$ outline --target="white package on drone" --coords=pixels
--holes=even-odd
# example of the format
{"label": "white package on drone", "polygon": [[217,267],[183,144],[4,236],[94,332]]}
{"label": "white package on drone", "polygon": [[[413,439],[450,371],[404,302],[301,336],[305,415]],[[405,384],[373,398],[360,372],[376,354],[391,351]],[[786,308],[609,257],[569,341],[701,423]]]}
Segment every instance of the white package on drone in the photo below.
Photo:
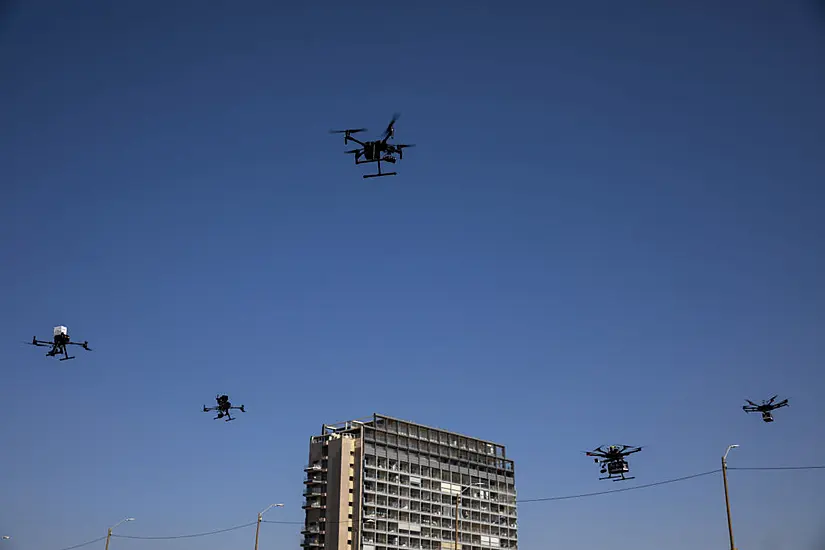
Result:
{"label": "white package on drone", "polygon": [[54,336],[63,335],[67,335],[67,327],[63,326],[57,326],[55,327],[54,328]]}

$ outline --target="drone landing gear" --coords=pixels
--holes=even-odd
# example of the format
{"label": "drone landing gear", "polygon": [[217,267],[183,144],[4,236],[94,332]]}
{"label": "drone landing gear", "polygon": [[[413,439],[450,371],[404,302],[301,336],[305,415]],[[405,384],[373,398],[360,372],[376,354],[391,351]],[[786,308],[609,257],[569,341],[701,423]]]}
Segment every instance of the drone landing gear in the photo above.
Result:
{"label": "drone landing gear", "polygon": [[390,162],[394,164],[397,160],[395,158],[387,156],[382,159],[378,159],[373,161],[365,161],[359,162],[356,158],[356,164],[360,164],[372,162],[377,162],[378,174],[369,174],[362,177],[365,179],[379,177],[390,176],[397,175],[397,172],[381,172],[381,161]]}
{"label": "drone landing gear", "polygon": [[611,479],[615,482],[635,479],[635,476],[631,477],[627,477],[623,476],[619,477],[608,475],[609,476],[599,478],[599,480],[606,480]]}
{"label": "drone landing gear", "polygon": [[63,361],[73,359],[76,357],[74,356],[65,356],[67,357],[60,358],[59,361]]}

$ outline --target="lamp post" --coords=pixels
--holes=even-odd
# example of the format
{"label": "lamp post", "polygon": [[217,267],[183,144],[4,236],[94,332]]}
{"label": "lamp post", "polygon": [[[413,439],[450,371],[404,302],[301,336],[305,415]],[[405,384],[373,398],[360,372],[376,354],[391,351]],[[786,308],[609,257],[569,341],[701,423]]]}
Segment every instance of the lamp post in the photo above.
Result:
{"label": "lamp post", "polygon": [[277,504],[272,504],[270,505],[258,514],[257,519],[256,531],[255,540],[255,550],[258,550],[259,532],[263,514],[269,510],[274,507],[282,507],[285,505],[281,503]]}
{"label": "lamp post", "polygon": [[738,443],[737,444],[729,445],[725,453],[722,457],[722,469],[726,506],[728,528],[729,532],[730,550],[735,550],[734,541],[734,537],[732,529],[731,515],[730,508],[728,488],[726,471],[727,473],[727,465],[726,458],[731,449],[739,447]]}
{"label": "lamp post", "polygon": [[108,529],[107,537],[106,538],[105,549],[108,550],[109,544],[110,539],[112,535],[113,529],[125,522],[129,522],[134,521],[134,518],[125,518]]}
{"label": "lamp post", "polygon": [[459,544],[459,522],[460,518],[459,513],[459,509],[461,498],[465,491],[474,487],[479,486],[484,486],[484,483],[478,482],[463,488],[456,497],[455,508],[455,533],[454,550],[458,550]]}

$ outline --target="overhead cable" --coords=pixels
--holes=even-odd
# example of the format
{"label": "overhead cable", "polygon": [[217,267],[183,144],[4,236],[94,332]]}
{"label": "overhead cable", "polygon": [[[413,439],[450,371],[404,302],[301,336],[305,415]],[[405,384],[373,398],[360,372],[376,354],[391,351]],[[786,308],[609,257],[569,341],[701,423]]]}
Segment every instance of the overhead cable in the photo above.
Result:
{"label": "overhead cable", "polygon": [[[516,503],[544,502],[577,499],[650,488],[689,480],[714,474],[721,472],[721,468],[708,471],[652,483],[596,492],[528,499],[517,499]],[[168,540],[208,536],[241,529],[255,525],[257,521],[227,528],[200,533],[168,536],[140,536],[112,534],[112,537],[128,539],[151,540]],[[815,465],[811,466],[759,467],[727,467],[728,470],[753,471],[760,471],[825,470],[825,465]],[[105,536],[79,544],[61,549],[59,550],[74,550],[104,540]],[[263,523],[293,525],[304,525],[303,521],[288,521],[262,520]],[[353,520],[346,520],[347,524]],[[333,521],[328,523],[338,523]]]}
{"label": "overhead cable", "polygon": [[714,470],[700,473],[682,477],[647,484],[589,493],[529,499],[521,499],[516,501],[517,503],[540,502],[574,499],[596,496],[613,493],[623,492],[653,487],[688,480],[721,472],[721,469]]}
{"label": "overhead cable", "polygon": [[255,525],[258,522],[254,521],[249,523],[228,528],[207,532],[192,534],[169,536],[137,536],[112,534],[112,537],[115,537],[129,539],[154,540],[166,540],[188,538],[192,538],[217,534],[237,530]]}
{"label": "overhead cable", "polygon": [[60,549],[61,550],[72,550],[86,546],[103,540],[107,537],[106,536],[102,536],[102,537],[92,540],[83,543],[68,547]]}
{"label": "overhead cable", "polygon": [[825,469],[825,465],[821,465],[819,466],[799,466],[777,467],[727,467],[728,470],[747,470],[758,471],[781,470],[814,470]]}

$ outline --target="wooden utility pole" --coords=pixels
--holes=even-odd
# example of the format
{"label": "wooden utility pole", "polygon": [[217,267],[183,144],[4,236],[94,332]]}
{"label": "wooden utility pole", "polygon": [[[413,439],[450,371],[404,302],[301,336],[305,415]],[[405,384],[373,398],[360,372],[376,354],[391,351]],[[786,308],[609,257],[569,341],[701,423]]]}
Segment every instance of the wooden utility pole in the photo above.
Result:
{"label": "wooden utility pole", "polygon": [[726,471],[727,473],[727,467],[726,458],[731,449],[739,446],[737,445],[730,445],[722,458],[722,469],[726,506],[729,535],[730,550],[735,550],[734,537],[732,527],[731,515],[727,479]]}
{"label": "wooden utility pole", "polygon": [[455,513],[455,537],[454,550],[459,550],[459,515],[460,513],[459,509],[461,500],[461,492],[456,496]]}

